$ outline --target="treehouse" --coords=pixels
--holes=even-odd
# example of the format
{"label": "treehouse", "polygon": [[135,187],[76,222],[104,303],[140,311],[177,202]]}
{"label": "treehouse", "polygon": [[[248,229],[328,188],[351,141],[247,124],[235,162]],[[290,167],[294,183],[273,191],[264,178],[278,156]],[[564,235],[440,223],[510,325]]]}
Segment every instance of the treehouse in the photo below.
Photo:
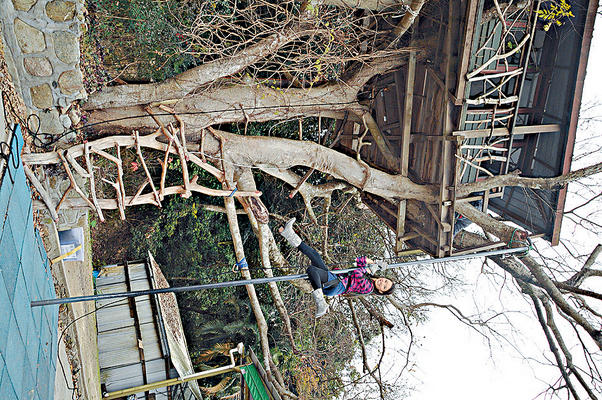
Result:
{"label": "treehouse", "polygon": [[[349,154],[360,154],[362,160],[375,167],[409,177],[416,182],[436,184],[439,189],[439,201],[434,204],[411,200],[397,202],[363,193],[363,201],[397,234],[397,250],[407,247],[421,249],[437,257],[458,254],[453,245],[456,204],[463,202],[471,202],[523,227],[534,235],[543,236],[554,245],[558,243],[567,189],[553,190],[534,190],[517,187],[499,187],[458,197],[455,189],[460,185],[519,170],[523,177],[550,177],[567,173],[570,168],[587,61],[598,2],[594,0],[579,0],[555,3],[534,1],[499,3],[495,0],[466,0],[436,3],[418,17],[408,40],[411,48],[428,50],[411,53],[405,66],[370,81],[365,90],[372,114],[380,129],[380,135],[368,134],[361,121],[341,120],[337,123],[340,136],[337,148]],[[505,244],[491,243],[486,248],[494,248]]]}

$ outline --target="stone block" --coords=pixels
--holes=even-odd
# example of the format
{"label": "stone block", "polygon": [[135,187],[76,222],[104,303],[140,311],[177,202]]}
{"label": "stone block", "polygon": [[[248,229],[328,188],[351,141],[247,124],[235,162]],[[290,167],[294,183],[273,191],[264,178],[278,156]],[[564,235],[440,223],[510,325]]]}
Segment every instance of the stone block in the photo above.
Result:
{"label": "stone block", "polygon": [[72,125],[77,125],[81,121],[81,117],[79,113],[75,110],[72,108],[71,108],[68,113],[68,115],[72,122]]}
{"label": "stone block", "polygon": [[30,74],[34,76],[43,77],[51,76],[53,71],[52,65],[48,59],[44,57],[30,57],[23,59],[23,64],[26,71]]}
{"label": "stone block", "polygon": [[64,128],[67,129],[71,128],[72,124],[71,120],[68,115],[61,115],[60,114],[59,119]]}
{"label": "stone block", "polygon": [[12,0],[15,10],[24,11],[29,11],[34,4],[35,4],[37,0]]}
{"label": "stone block", "polygon": [[[54,108],[47,112],[36,112],[39,118],[40,127],[39,128],[39,132],[41,133],[57,135],[58,134],[62,134],[65,130],[59,118],[59,114],[58,109]],[[37,123],[38,118],[32,118],[32,122],[31,126],[34,131],[38,128]]]}
{"label": "stone block", "polygon": [[69,95],[79,92],[84,89],[83,86],[83,78],[81,73],[78,69],[76,70],[71,70],[63,72],[60,76],[58,80],[58,84],[60,89],[62,93]]}
{"label": "stone block", "polygon": [[45,50],[46,46],[44,35],[41,31],[29,25],[18,18],[14,19],[14,29],[17,42],[22,51],[27,54],[40,52]]}
{"label": "stone block", "polygon": [[53,21],[60,22],[68,21],[73,19],[75,15],[75,2],[62,0],[53,0],[46,4],[46,13]]}
{"label": "stone block", "polygon": [[59,31],[52,34],[55,52],[59,60],[67,64],[76,64],[79,60],[79,46],[78,37],[70,32],[63,31]]}
{"label": "stone block", "polygon": [[33,105],[38,108],[42,109],[46,109],[52,107],[53,102],[53,98],[51,89],[48,84],[41,84],[43,85],[35,86],[30,88],[30,92]]}

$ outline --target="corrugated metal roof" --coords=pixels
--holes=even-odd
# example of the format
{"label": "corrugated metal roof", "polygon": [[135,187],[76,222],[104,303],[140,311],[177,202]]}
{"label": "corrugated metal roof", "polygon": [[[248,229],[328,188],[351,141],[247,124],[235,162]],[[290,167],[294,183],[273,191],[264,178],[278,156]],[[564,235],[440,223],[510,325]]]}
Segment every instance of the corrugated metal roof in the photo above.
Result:
{"label": "corrugated metal roof", "polygon": [[[160,381],[169,378],[169,373],[159,336],[156,318],[154,314],[150,296],[142,296],[131,299],[97,301],[97,319],[99,360],[101,381],[109,392],[138,386],[147,383]],[[110,266],[101,269],[96,281],[97,293],[111,293],[132,290],[143,290],[151,288],[151,281],[144,263],[128,264],[129,286],[126,282],[126,273],[124,265]],[[167,391],[156,391],[156,400],[167,400]],[[146,398],[143,392],[139,398]],[[136,318],[139,324],[136,328]]]}
{"label": "corrugated metal roof", "polygon": [[[101,381],[109,392],[140,386],[145,383],[143,369],[146,369],[146,383],[156,382],[169,378],[168,366],[165,360],[169,356],[180,377],[194,372],[187,347],[175,295],[170,294],[171,298],[166,295],[142,296],[129,299],[112,299],[96,301],[99,357]],[[133,263],[128,265],[127,274],[130,282],[126,282],[126,271],[124,265],[114,265],[103,267],[96,280],[97,293],[110,293],[140,290],[169,286],[158,266],[150,255],[151,265],[143,263]],[[203,399],[196,382],[190,382],[184,389],[184,399]],[[149,392],[155,394],[157,400],[167,400],[168,395],[173,389],[160,388]],[[145,393],[138,393],[136,399],[145,399]],[[144,363],[140,360],[143,354]]]}

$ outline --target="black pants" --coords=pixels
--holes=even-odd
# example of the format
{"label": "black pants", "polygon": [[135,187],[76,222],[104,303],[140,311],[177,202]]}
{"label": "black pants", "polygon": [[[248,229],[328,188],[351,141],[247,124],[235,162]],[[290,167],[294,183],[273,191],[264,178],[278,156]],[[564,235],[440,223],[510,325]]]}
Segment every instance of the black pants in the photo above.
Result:
{"label": "black pants", "polygon": [[311,264],[306,270],[311,285],[314,290],[322,288],[323,285],[329,281],[328,276],[328,269],[325,264],[318,252],[309,246],[305,242],[301,242],[298,249],[311,260]]}

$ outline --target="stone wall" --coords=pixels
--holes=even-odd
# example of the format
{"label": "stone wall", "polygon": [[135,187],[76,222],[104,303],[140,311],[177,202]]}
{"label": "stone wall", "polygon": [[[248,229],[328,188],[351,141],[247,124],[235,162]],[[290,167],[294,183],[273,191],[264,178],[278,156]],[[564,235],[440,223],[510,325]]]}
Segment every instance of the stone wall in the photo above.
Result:
{"label": "stone wall", "polygon": [[21,94],[27,107],[40,117],[40,131],[46,133],[59,134],[69,129],[77,119],[77,115],[68,111],[73,102],[86,96],[79,64],[80,60],[79,38],[84,29],[83,0],[0,0],[0,11],[7,63],[14,82]]}

